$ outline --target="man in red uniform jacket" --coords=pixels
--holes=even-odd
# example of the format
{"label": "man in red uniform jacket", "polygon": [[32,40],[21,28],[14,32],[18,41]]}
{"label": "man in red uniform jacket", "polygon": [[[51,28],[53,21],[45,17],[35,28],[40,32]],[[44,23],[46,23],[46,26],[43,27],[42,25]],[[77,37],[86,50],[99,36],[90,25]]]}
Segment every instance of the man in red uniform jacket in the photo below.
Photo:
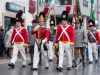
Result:
{"label": "man in red uniform jacket", "polygon": [[25,49],[26,45],[27,47],[28,41],[28,36],[26,28],[22,27],[21,25],[22,21],[22,17],[21,17],[23,12],[24,11],[20,10],[19,11],[16,15],[16,28],[13,29],[13,31],[12,36],[10,42],[12,46],[13,44],[13,55],[12,56],[11,63],[7,65],[9,66],[13,68],[14,68],[16,60],[17,60],[17,55],[20,50],[21,55],[23,60],[22,61],[22,65],[23,63],[22,67],[26,67],[26,62]]}
{"label": "man in red uniform jacket", "polygon": [[64,56],[63,58],[64,54],[64,49],[66,53],[68,60],[67,58],[68,63],[68,67],[67,70],[71,70],[72,64],[72,58],[71,53],[72,55],[71,48],[70,46],[74,45],[74,30],[72,26],[70,25],[68,25],[68,13],[69,13],[71,8],[69,7],[71,6],[67,6],[66,9],[66,11],[63,11],[61,16],[62,18],[62,25],[58,26],[57,31],[56,37],[56,41],[55,45],[57,49],[58,47],[58,43],[59,45],[59,63],[57,68],[55,68],[59,71],[62,71],[62,67]]}
{"label": "man in red uniform jacket", "polygon": [[47,50],[44,48],[44,44],[48,41],[49,37],[49,30],[48,29],[44,27],[44,25],[46,21],[46,16],[44,12],[40,12],[39,17],[39,25],[36,26],[31,32],[31,34],[35,34],[36,32],[36,40],[34,50],[34,56],[33,60],[34,58],[33,62],[33,66],[32,70],[38,70],[38,66],[39,58],[40,51],[42,53],[45,59],[45,64],[46,62],[45,67],[45,69],[48,69],[49,65],[48,58]]}

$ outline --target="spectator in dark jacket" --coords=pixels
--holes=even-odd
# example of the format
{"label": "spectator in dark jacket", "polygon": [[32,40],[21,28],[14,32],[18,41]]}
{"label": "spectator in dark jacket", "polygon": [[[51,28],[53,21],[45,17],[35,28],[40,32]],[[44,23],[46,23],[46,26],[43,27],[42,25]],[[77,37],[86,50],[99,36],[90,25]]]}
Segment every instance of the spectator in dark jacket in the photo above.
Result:
{"label": "spectator in dark jacket", "polygon": [[4,39],[5,35],[4,31],[4,27],[3,24],[0,28],[0,56],[3,56],[4,44]]}

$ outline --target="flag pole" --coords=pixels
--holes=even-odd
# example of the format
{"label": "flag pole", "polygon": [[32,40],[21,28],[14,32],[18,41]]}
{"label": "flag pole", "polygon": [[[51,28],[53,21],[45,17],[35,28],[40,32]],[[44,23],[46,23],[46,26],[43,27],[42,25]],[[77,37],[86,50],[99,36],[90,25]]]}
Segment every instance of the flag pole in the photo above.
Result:
{"label": "flag pole", "polygon": [[[40,38],[39,33],[39,28],[38,30],[38,47],[40,47],[40,44],[39,41],[40,43],[39,36]],[[38,0],[37,1],[37,15],[39,19],[39,15],[38,6]]]}
{"label": "flag pole", "polygon": [[54,6],[53,7],[54,15],[55,25],[56,27],[56,14]]}
{"label": "flag pole", "polygon": [[[56,20],[56,13],[53,5],[54,18],[56,28],[57,27]],[[57,29],[55,34],[56,36],[57,33]],[[56,40],[54,40],[54,43],[52,44],[54,44]],[[56,37],[55,36],[55,38],[56,38]]]}
{"label": "flag pole", "polygon": [[77,15],[77,14],[76,10],[77,12],[76,3],[77,5],[76,0],[73,0],[73,8],[74,6],[73,11],[73,18],[74,28],[75,26],[76,19]]}
{"label": "flag pole", "polygon": [[37,17],[39,15],[38,8],[38,0],[37,1]]}

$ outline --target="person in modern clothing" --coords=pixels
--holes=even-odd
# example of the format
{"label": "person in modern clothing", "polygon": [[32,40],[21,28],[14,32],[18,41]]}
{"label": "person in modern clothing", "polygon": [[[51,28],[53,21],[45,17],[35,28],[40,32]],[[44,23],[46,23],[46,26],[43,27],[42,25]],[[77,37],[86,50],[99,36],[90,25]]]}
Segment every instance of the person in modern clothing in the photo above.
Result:
{"label": "person in modern clothing", "polygon": [[10,26],[9,24],[10,28],[5,35],[4,41],[5,45],[7,52],[6,50],[7,54],[7,58],[8,56],[12,57],[12,47],[10,45],[10,41],[13,31],[14,27],[11,23]]}
{"label": "person in modern clothing", "polygon": [[4,39],[5,35],[4,30],[4,26],[2,26],[4,25],[0,26],[0,56],[2,57],[3,56],[4,46]]}
{"label": "person in modern clothing", "polygon": [[21,26],[22,21],[22,17],[21,17],[23,13],[22,9],[21,11],[20,9],[19,11],[16,15],[16,28],[13,29],[13,31],[10,42],[10,45],[13,45],[13,53],[11,61],[12,62],[8,64],[9,67],[14,68],[15,67],[15,63],[17,59],[18,52],[20,51],[22,58],[22,67],[25,68],[26,66],[26,61],[25,48],[28,44],[28,34],[26,28]]}

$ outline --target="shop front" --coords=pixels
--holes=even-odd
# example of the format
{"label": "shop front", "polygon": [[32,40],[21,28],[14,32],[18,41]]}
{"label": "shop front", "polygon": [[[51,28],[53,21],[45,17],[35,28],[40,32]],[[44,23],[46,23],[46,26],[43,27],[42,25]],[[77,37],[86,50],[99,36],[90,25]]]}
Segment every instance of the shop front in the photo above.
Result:
{"label": "shop front", "polygon": [[[25,12],[25,7],[21,6],[11,2],[6,2],[5,6],[6,10],[6,12],[2,12],[2,23],[3,21],[2,25],[3,24],[5,28],[5,33],[8,29],[9,24],[11,24],[15,26],[16,18],[16,14],[19,10],[23,10],[24,14]],[[26,17],[22,16],[23,20],[23,27],[25,24],[25,18]]]}

